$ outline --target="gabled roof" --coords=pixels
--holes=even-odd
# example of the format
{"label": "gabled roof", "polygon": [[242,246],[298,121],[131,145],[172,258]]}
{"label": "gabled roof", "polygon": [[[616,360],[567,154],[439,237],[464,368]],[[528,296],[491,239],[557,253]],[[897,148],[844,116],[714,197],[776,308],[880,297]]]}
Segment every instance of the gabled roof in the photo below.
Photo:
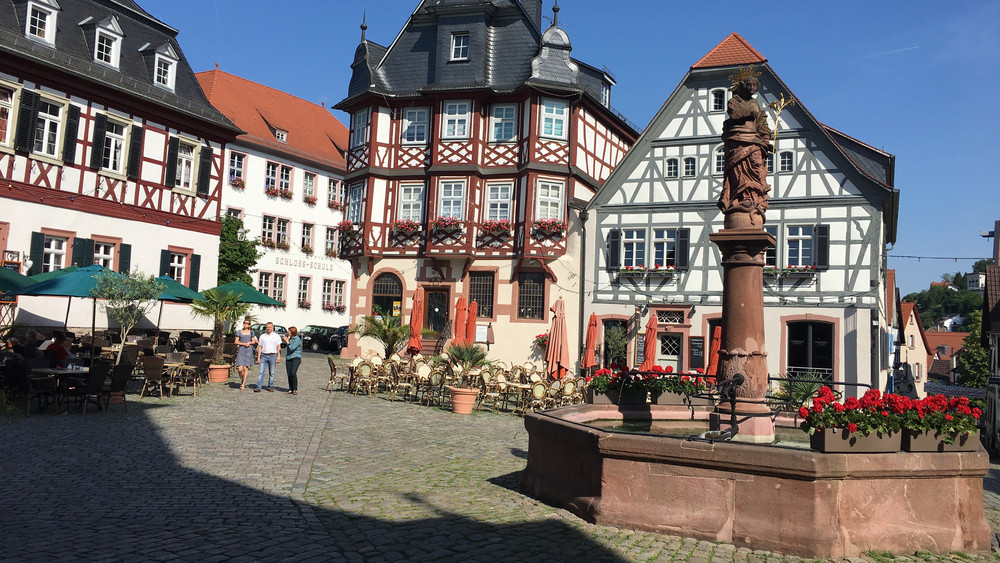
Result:
{"label": "gabled roof", "polygon": [[913,316],[926,352],[930,353],[931,349],[927,339],[926,332],[923,327],[916,302],[910,302],[904,301],[901,303],[902,325],[901,329],[905,331],[909,317]]}
{"label": "gabled roof", "polygon": [[[230,134],[239,130],[206,100],[176,39],[177,31],[149,15],[130,0],[73,0],[59,3],[58,24],[54,47],[25,37],[24,33],[27,4],[19,0],[0,0],[0,62],[10,56],[26,60],[47,70],[63,72],[76,79],[110,89],[125,97],[168,108],[222,128]],[[119,67],[115,69],[94,61],[94,45],[93,32],[87,28],[103,21],[114,14],[123,34]],[[159,46],[166,45],[176,53],[178,60],[173,91],[153,85],[152,57],[145,56],[139,49],[146,45]]]}
{"label": "gabled roof", "polygon": [[928,344],[928,355],[932,357],[937,354],[938,345],[948,347],[944,355],[939,357],[939,359],[948,360],[963,348],[965,338],[971,333],[965,332],[948,332],[926,331],[925,338]]}
{"label": "gabled roof", "polygon": [[704,68],[767,63],[766,59],[743,38],[739,34],[734,32],[724,39],[691,67],[694,68]]}
{"label": "gabled roof", "polygon": [[[325,107],[303,100],[292,95],[217,69],[195,74],[209,100],[246,133],[237,136],[236,143],[249,143],[269,152],[295,157],[339,171],[347,170],[343,155],[348,146],[348,131]],[[287,131],[287,142],[281,142],[275,139],[275,129]]]}

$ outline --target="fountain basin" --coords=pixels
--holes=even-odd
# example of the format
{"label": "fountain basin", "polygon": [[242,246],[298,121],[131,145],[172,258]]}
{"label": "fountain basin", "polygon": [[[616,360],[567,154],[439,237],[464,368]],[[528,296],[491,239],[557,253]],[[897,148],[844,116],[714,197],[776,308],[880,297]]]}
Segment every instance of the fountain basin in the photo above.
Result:
{"label": "fountain basin", "polygon": [[[522,491],[545,502],[562,507],[590,522],[723,542],[745,547],[808,557],[836,558],[857,556],[872,550],[911,555],[915,551],[978,553],[990,550],[990,530],[983,511],[983,478],[990,467],[986,451],[955,453],[827,454],[804,449],[744,443],[694,441],[683,438],[606,431],[586,424],[591,421],[619,418],[626,420],[692,419],[691,410],[649,405],[625,411],[613,405],[580,405],[525,415],[525,425],[529,434],[528,462],[522,478]],[[707,412],[696,411],[695,419],[707,418]]]}

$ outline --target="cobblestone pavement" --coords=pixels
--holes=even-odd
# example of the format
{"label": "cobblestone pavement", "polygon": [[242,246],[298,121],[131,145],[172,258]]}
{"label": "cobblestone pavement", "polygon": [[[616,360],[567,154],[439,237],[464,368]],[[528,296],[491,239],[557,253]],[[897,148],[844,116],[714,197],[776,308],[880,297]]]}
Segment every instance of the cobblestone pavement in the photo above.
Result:
{"label": "cobblestone pavement", "polygon": [[[307,354],[300,371],[300,394],[239,392],[231,383],[205,386],[202,397],[142,398],[130,394],[127,414],[119,405],[108,414],[39,414],[0,425],[0,560],[29,561],[89,560],[236,561],[272,560],[317,561],[489,561],[498,560],[595,561],[743,561],[758,563],[799,559],[715,543],[588,524],[563,510],[542,504],[516,491],[526,459],[527,437],[521,417],[481,412],[465,418],[435,408],[321,391],[328,374],[324,356]],[[987,480],[986,507],[995,529],[1000,521],[1000,469]],[[969,560],[966,554],[952,554],[938,559]],[[869,560],[886,561],[891,558],[870,554]],[[929,559],[918,555],[899,561]]]}

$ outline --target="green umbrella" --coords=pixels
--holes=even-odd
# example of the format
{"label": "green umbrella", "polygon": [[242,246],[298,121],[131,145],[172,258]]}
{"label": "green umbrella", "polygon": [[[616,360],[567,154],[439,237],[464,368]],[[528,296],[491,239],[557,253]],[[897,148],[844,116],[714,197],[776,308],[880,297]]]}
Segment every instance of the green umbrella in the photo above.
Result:
{"label": "green umbrella", "polygon": [[31,285],[36,282],[28,277],[21,274],[14,270],[7,268],[0,268],[0,291],[5,292],[20,290]]}
{"label": "green umbrella", "polygon": [[[68,331],[68,319],[72,297],[91,297],[90,293],[92,289],[96,287],[98,275],[104,272],[109,272],[116,276],[122,275],[112,271],[101,265],[91,265],[84,267],[77,267],[73,266],[60,270],[61,274],[52,276],[45,280],[31,285],[15,292],[19,295],[44,296],[65,296],[70,297],[67,306],[66,318],[64,322],[64,329]],[[96,298],[92,298],[94,310],[92,314],[92,335],[96,326]],[[50,272],[42,275],[54,274],[56,272]],[[33,276],[32,280],[37,280],[37,276]]]}
{"label": "green umbrella", "polygon": [[283,306],[283,303],[267,296],[244,283],[237,281],[236,281],[213,288],[220,291],[231,292],[237,294],[240,302],[271,306]]}
{"label": "green umbrella", "polygon": [[43,273],[28,276],[32,281],[33,283],[37,283],[65,275],[75,271],[80,268],[77,266],[68,266],[68,267]]}
{"label": "green umbrella", "polygon": [[158,299],[160,303],[159,311],[156,326],[156,344],[159,344],[160,328],[164,301],[179,302],[189,303],[200,298],[200,294],[178,282],[174,279],[168,276],[161,276],[156,279],[164,289]]}

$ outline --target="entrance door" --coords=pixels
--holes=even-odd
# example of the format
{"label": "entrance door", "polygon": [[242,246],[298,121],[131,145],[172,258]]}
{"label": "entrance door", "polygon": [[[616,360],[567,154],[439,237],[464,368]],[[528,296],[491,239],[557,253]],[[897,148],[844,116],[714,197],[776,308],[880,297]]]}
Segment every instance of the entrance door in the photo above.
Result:
{"label": "entrance door", "polygon": [[443,331],[448,321],[449,315],[449,292],[446,290],[425,290],[425,311],[424,328],[429,329],[439,334]]}

